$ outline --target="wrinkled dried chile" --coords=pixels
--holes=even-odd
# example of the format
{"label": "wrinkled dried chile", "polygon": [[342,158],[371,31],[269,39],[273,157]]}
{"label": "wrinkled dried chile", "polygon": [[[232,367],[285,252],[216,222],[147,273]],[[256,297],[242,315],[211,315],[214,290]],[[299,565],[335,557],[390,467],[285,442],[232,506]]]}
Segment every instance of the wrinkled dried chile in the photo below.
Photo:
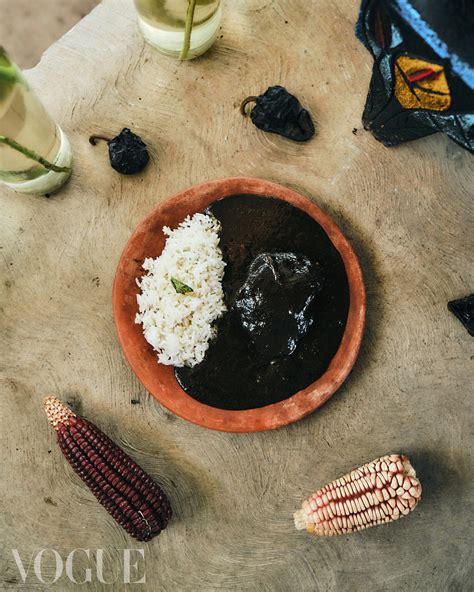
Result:
{"label": "wrinkled dried chile", "polygon": [[244,100],[241,105],[241,114],[246,115],[245,109],[247,104],[255,101],[255,105],[250,113],[251,121],[260,129],[267,132],[276,133],[294,141],[301,142],[307,141],[314,135],[315,131],[314,125],[309,112],[302,107],[298,99],[281,86],[271,86],[262,95],[249,97]]}
{"label": "wrinkled dried chile", "polygon": [[139,136],[135,134],[128,128],[123,128],[121,132],[115,137],[110,139],[100,135],[94,135],[89,138],[90,144],[95,145],[97,140],[102,140],[107,141],[111,166],[117,171],[122,174],[135,174],[143,170],[149,160],[149,156],[146,145]]}
{"label": "wrinkled dried chile", "polygon": [[464,298],[448,302],[448,308],[461,322],[465,327],[470,335],[474,337],[474,293]]}

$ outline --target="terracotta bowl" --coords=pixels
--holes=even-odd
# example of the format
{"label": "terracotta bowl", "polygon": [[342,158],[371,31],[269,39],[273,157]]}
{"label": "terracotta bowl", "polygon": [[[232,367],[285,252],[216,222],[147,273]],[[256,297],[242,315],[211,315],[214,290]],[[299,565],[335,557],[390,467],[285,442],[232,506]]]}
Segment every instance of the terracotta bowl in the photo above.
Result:
{"label": "terracotta bowl", "polygon": [[[255,178],[228,178],[209,182],[186,189],[158,205],[137,227],[123,251],[116,273],[113,290],[113,310],[118,338],[124,353],[132,369],[145,388],[168,409],[180,417],[204,427],[227,432],[248,432],[263,431],[284,426],[302,418],[321,406],[341,385],[351,371],[358,354],[364,330],[366,302],[362,273],[357,257],[349,243],[335,223],[326,214],[307,198],[281,185]],[[326,371],[316,382],[285,400],[260,408],[236,411],[219,409],[200,403],[182,390],[174,376],[173,367],[159,364],[152,348],[144,339],[141,326],[134,323],[137,307],[136,297],[138,290],[135,279],[143,274],[141,264],[146,257],[156,257],[160,255],[165,243],[162,226],[176,227],[187,215],[202,211],[215,200],[227,196],[246,193],[275,197],[286,201],[306,212],[321,225],[342,257],[348,277],[350,292],[350,304],[346,328],[339,348]]]}

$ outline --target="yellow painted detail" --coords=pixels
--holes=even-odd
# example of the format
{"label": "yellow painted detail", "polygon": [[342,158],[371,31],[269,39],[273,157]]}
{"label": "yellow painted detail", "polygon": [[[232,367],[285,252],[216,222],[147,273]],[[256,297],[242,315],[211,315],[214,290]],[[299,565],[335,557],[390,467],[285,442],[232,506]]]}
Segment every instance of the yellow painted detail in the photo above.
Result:
{"label": "yellow painted detail", "polygon": [[401,56],[396,59],[394,66],[395,72],[395,97],[404,109],[424,109],[436,111],[448,110],[451,105],[451,95],[443,66],[408,56]]}

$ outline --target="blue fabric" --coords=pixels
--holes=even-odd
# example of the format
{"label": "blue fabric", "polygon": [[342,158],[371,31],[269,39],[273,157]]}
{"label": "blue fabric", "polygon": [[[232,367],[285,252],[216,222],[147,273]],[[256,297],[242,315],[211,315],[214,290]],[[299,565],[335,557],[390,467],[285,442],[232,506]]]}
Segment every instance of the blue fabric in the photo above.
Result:
{"label": "blue fabric", "polygon": [[361,7],[359,12],[359,16],[355,26],[355,34],[359,41],[364,45],[370,50],[372,49],[368,43],[368,41],[365,35],[364,26],[364,21],[365,15],[369,0],[362,0]]}
{"label": "blue fabric", "polygon": [[[417,33],[441,58],[449,60],[452,71],[458,75],[469,88],[474,89],[474,69],[454,53],[450,53],[446,44],[421,16],[417,10],[411,5],[410,0],[392,0],[393,6],[403,20],[409,24]],[[474,32],[473,34],[473,44],[474,42]]]}
{"label": "blue fabric", "polygon": [[[474,89],[474,68],[460,58],[459,56],[452,52],[450,53],[447,45],[422,17],[418,11],[413,7],[410,0],[392,0],[386,4],[392,7],[409,26],[437,53],[440,58],[449,60],[453,73],[459,76],[470,89]],[[367,10],[372,0],[363,0],[362,2],[358,20],[355,27],[355,32],[356,36],[373,54],[377,56],[379,52],[370,42],[365,33],[364,20],[367,16]],[[473,45],[474,43],[474,31],[473,33]]]}

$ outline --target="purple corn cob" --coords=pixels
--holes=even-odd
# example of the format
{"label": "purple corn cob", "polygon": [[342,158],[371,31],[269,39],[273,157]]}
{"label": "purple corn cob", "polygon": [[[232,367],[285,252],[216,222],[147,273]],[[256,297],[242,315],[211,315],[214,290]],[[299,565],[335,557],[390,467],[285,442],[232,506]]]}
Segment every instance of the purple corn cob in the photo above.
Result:
{"label": "purple corn cob", "polygon": [[63,453],[75,471],[86,484],[98,500],[117,522],[121,526],[134,538],[140,541],[149,541],[165,529],[172,515],[171,506],[166,496],[158,484],[120,448],[93,424],[85,419],[76,415],[65,405],[53,396],[45,398],[44,406],[50,424],[57,432],[58,443]]}

